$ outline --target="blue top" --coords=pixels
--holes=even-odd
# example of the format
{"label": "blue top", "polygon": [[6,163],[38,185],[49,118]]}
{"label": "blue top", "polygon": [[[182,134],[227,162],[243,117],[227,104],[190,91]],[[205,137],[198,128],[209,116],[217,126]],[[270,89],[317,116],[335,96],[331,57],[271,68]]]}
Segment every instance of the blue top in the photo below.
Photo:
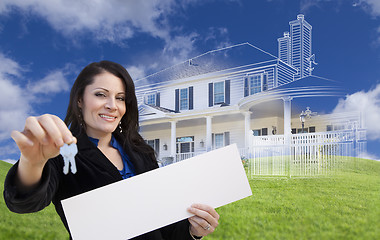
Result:
{"label": "blue top", "polygon": [[[127,179],[128,178],[136,175],[134,169],[133,165],[130,161],[130,160],[128,156],[125,152],[122,147],[114,137],[112,134],[111,142],[110,142],[112,147],[118,150],[122,158],[123,164],[123,169],[119,171],[123,179]],[[97,147],[98,145],[99,140],[95,138],[89,137],[90,141],[94,143]]]}

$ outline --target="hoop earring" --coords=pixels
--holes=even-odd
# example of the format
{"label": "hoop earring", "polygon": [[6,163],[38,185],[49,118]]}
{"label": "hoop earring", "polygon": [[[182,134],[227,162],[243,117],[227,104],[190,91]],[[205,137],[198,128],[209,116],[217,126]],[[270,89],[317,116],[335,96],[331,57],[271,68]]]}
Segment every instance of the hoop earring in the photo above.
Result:
{"label": "hoop earring", "polygon": [[124,132],[122,131],[121,120],[119,123],[119,129],[120,133]]}

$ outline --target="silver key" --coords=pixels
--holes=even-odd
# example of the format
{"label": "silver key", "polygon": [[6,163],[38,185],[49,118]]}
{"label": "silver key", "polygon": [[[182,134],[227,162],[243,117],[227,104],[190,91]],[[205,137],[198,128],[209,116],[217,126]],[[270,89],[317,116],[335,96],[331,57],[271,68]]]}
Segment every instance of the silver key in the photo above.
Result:
{"label": "silver key", "polygon": [[69,165],[71,165],[71,171],[74,175],[77,171],[75,160],[75,155],[76,155],[78,151],[77,146],[75,143],[73,143],[69,145],[68,144],[64,144],[60,149],[60,153],[62,156],[64,160],[64,163],[63,172],[65,175],[68,174],[69,170]]}

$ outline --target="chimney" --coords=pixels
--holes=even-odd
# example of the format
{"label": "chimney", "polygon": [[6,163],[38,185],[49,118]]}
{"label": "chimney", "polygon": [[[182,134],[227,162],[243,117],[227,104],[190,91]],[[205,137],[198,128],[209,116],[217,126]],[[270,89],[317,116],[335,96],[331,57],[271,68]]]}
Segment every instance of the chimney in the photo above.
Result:
{"label": "chimney", "polygon": [[297,20],[304,20],[304,15],[303,14],[299,14],[298,16],[297,14]]}

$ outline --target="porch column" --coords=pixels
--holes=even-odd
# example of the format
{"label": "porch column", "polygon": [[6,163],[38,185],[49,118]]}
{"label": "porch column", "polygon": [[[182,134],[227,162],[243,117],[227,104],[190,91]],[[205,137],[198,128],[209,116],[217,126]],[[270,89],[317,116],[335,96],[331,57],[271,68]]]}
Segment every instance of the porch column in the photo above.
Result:
{"label": "porch column", "polygon": [[206,116],[206,151],[211,151],[212,147],[212,117],[210,116]]}
{"label": "porch column", "polygon": [[284,136],[286,137],[291,135],[291,100],[294,98],[287,96],[282,98],[284,102]]}
{"label": "porch column", "polygon": [[245,133],[245,147],[246,149],[250,147],[249,144],[249,140],[250,134],[253,134],[249,131],[251,130],[251,126],[250,122],[251,118],[250,115],[251,117],[251,112],[247,111],[249,112],[244,112],[243,115],[244,113],[245,123],[245,129],[244,127]]}
{"label": "porch column", "polygon": [[171,125],[171,136],[170,153],[171,153],[170,156],[174,158],[175,161],[176,153],[176,125],[177,121],[170,121]]}

